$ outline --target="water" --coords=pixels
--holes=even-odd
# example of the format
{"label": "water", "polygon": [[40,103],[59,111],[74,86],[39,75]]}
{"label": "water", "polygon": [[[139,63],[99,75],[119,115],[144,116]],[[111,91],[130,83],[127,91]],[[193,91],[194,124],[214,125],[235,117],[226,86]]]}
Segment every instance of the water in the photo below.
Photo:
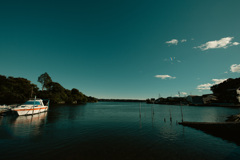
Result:
{"label": "water", "polygon": [[[226,159],[239,160],[240,154],[240,146],[234,143],[205,133],[201,131],[179,125],[175,122],[180,122],[182,118],[180,106],[161,105],[156,105],[141,103],[141,108],[139,103],[115,102],[101,102],[84,105],[74,106],[64,105],[49,108],[49,112],[39,114],[32,116],[21,116],[17,117],[11,116],[0,118],[0,160],[23,159],[64,159],[68,160],[75,159],[81,159],[85,160],[92,159],[104,159],[108,160],[117,159],[121,160],[126,159],[151,159],[181,159],[214,160],[212,159],[222,160]],[[183,117],[185,121],[221,122],[225,120],[227,116],[239,113],[240,109],[232,108],[210,107],[199,107],[183,106]],[[172,118],[172,123],[170,120],[170,115]]]}

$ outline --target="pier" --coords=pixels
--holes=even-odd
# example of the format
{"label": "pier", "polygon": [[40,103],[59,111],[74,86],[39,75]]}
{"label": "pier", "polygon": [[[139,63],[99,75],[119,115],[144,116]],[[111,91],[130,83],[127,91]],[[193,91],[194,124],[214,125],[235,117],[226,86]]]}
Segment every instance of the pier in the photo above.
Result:
{"label": "pier", "polygon": [[206,133],[210,134],[214,136],[219,137],[226,140],[235,142],[236,143],[239,145],[240,145],[240,137],[239,139],[240,133],[240,122],[192,122],[182,121],[184,122],[179,122],[179,124],[185,126],[197,129],[198,130],[200,130]]}

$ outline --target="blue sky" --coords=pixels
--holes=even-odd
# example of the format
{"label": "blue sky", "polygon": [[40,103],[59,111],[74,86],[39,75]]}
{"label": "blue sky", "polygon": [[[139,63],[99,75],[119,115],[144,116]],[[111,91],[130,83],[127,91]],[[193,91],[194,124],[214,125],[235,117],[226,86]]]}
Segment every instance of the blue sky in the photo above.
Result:
{"label": "blue sky", "polygon": [[46,72],[51,76],[53,81],[58,82],[67,89],[77,88],[85,94],[99,98],[134,98],[143,99],[160,96],[165,97],[177,95],[178,91],[185,95],[191,94],[196,95],[211,93],[209,89],[211,85],[219,83],[228,78],[235,78],[240,77],[240,9],[240,0],[200,0],[160,0],[156,1],[122,0],[111,1],[107,0],[80,0],[76,1],[70,0],[47,1],[43,0],[0,1],[0,74],[8,76],[27,78],[35,84],[40,85],[37,81],[38,76]]}

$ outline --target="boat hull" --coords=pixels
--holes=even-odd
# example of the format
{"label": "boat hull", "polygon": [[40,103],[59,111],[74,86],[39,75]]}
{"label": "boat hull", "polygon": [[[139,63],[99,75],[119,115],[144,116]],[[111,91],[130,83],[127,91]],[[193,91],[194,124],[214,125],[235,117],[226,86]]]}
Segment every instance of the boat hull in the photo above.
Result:
{"label": "boat hull", "polygon": [[48,110],[48,106],[43,106],[45,107],[41,107],[27,108],[17,108],[12,111],[16,111],[18,115],[28,115],[37,114],[42,112],[46,112]]}

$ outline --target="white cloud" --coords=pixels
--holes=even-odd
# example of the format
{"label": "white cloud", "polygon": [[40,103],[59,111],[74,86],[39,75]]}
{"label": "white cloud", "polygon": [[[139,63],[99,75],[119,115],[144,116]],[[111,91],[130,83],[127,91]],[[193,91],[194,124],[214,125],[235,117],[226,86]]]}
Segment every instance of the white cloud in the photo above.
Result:
{"label": "white cloud", "polygon": [[177,45],[178,44],[178,40],[177,39],[173,39],[170,41],[166,41],[167,44],[173,45]]}
{"label": "white cloud", "polygon": [[227,80],[228,79],[213,79],[211,80],[215,83],[213,85],[222,83],[223,82]]}
{"label": "white cloud", "polygon": [[234,64],[230,66],[230,70],[231,72],[235,72],[240,73],[240,64]]}
{"label": "white cloud", "polygon": [[181,41],[182,43],[188,41],[186,39],[182,39]]}
{"label": "white cloud", "polygon": [[197,86],[197,89],[200,90],[209,90],[212,85],[213,84],[208,83],[206,84],[202,84]]}
{"label": "white cloud", "polygon": [[239,45],[240,43],[238,42],[233,42],[232,45]]}
{"label": "white cloud", "polygon": [[184,96],[188,94],[185,92],[181,92],[180,94],[184,95]]}
{"label": "white cloud", "polygon": [[167,78],[170,79],[175,79],[177,77],[173,77],[169,75],[157,75],[155,76],[156,78],[167,79]]}
{"label": "white cloud", "polygon": [[213,79],[211,80],[215,83],[209,83],[198,85],[196,89],[201,90],[209,90],[211,86],[222,83],[223,82],[227,80],[228,79]]}
{"label": "white cloud", "polygon": [[199,48],[203,51],[210,49],[223,48],[228,48],[229,46],[238,45],[240,44],[237,42],[231,42],[234,37],[224,37],[226,38],[222,38],[219,40],[209,41],[204,44],[203,44],[199,46],[193,48]]}

